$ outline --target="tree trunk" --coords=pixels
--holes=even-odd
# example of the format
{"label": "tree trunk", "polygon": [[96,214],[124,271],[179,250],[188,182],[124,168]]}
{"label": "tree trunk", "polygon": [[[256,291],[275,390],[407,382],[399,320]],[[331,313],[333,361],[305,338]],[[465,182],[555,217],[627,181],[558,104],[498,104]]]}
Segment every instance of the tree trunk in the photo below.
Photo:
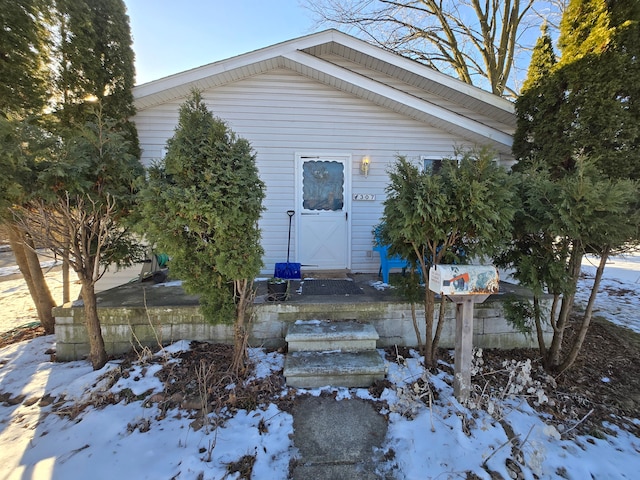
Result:
{"label": "tree trunk", "polygon": [[[432,345],[432,355],[431,364],[436,366],[437,360],[436,355],[443,327],[445,322],[446,304],[446,298],[442,294],[440,303],[438,319],[436,327],[436,331],[433,338]],[[435,295],[434,298],[435,301]]]}
{"label": "tree trunk", "polygon": [[424,350],[425,367],[430,368],[434,366],[433,337],[433,325],[434,309],[435,293],[429,290],[428,285],[425,289],[424,299],[425,321],[425,335]]}
{"label": "tree trunk", "polygon": [[551,325],[554,331],[556,330],[557,326],[556,314],[557,308],[560,298],[560,294],[554,292],[553,297],[552,306],[551,306],[549,318]]}
{"label": "tree trunk", "polygon": [[45,279],[33,244],[17,226],[8,224],[7,227],[10,245],[16,259],[16,262],[24,278],[35,306],[39,320],[44,329],[46,334],[53,334],[55,329],[55,320],[53,316],[52,310],[56,305]]}
{"label": "tree trunk", "polygon": [[547,358],[546,357],[546,347],[544,337],[544,333],[542,327],[542,323],[541,319],[542,313],[540,310],[540,306],[539,299],[538,295],[534,294],[533,300],[534,312],[534,318],[539,349],[540,354],[543,359]]}
{"label": "tree trunk", "polygon": [[413,302],[411,302],[411,312],[413,325],[417,340],[418,351],[422,353],[424,349],[421,334],[419,330],[418,321],[417,322],[416,304]]}
{"label": "tree trunk", "polygon": [[550,369],[555,371],[560,365],[562,343],[565,329],[568,323],[570,314],[573,308],[575,293],[581,269],[581,265],[583,256],[582,247],[580,241],[576,240],[574,243],[569,262],[569,273],[571,284],[566,291],[571,292],[563,295],[559,314],[551,345],[547,353],[545,364],[546,368]]}
{"label": "tree trunk", "polygon": [[247,355],[247,347],[249,332],[247,326],[246,316],[248,307],[253,298],[252,282],[246,279],[234,281],[237,299],[236,306],[236,319],[234,327],[234,343],[233,360],[231,368],[234,373],[238,375],[244,373]]}
{"label": "tree trunk", "polygon": [[583,317],[579,332],[574,340],[570,351],[566,358],[559,367],[559,373],[562,373],[571,367],[575,361],[579,353],[587,333],[591,321],[593,309],[599,287],[609,255],[609,250],[607,247],[602,254],[599,262],[587,305]]}
{"label": "tree trunk", "polygon": [[62,301],[63,305],[70,302],[70,277],[69,254],[69,243],[67,239],[65,248],[63,254],[62,276],[63,290],[63,296]]}
{"label": "tree trunk", "polygon": [[85,321],[90,347],[90,360],[94,370],[99,370],[106,364],[107,356],[97,311],[97,305],[94,284],[90,276],[79,274],[82,285],[82,297],[84,305]]}

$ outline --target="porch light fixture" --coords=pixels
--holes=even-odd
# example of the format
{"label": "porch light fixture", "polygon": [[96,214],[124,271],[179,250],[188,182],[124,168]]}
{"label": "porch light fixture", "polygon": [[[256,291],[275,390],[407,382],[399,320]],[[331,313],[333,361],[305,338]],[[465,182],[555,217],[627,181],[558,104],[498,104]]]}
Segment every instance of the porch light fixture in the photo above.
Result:
{"label": "porch light fixture", "polygon": [[370,165],[370,159],[368,156],[364,156],[361,161],[360,168],[360,172],[366,177],[368,176]]}

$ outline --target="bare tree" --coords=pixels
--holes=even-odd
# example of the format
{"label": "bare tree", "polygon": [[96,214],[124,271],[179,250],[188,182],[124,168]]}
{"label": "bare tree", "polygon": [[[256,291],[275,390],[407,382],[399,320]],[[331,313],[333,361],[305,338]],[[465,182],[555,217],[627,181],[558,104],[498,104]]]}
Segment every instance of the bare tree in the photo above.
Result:
{"label": "bare tree", "polygon": [[322,0],[305,0],[306,7],[317,15],[320,24],[332,25],[356,32],[366,40],[430,66],[437,70],[452,74],[464,82],[477,85],[501,96],[516,96],[518,88],[512,74],[518,63],[528,63],[528,59],[542,22],[541,17],[553,16],[566,0],[541,1],[537,0]]}
{"label": "bare tree", "polygon": [[54,319],[51,313],[55,303],[45,279],[33,241],[14,221],[12,210],[16,205],[23,204],[29,197],[31,187],[37,183],[33,171],[33,166],[44,150],[42,131],[28,119],[22,119],[17,114],[0,114],[0,185],[0,225],[9,242],[19,268],[25,280],[34,303],[40,321],[47,334],[54,334]]}
{"label": "bare tree", "polygon": [[89,123],[82,129],[65,139],[64,147],[48,161],[42,163],[39,169],[40,193],[14,210],[16,221],[35,243],[46,247],[59,256],[67,254],[70,266],[76,273],[81,284],[81,291],[90,346],[90,359],[95,370],[103,367],[107,359],[98,316],[95,291],[95,285],[110,264],[121,266],[131,265],[141,252],[134,237],[125,226],[127,218],[135,208],[136,194],[136,184],[143,173],[142,167],[135,157],[128,152],[129,145],[113,120],[104,118],[99,104],[95,116],[95,123]]}
{"label": "bare tree", "polygon": [[53,203],[48,203],[42,200],[34,200],[22,212],[27,214],[21,216],[22,225],[32,238],[45,245],[54,252],[61,255],[70,247],[69,264],[77,274],[80,282],[85,315],[85,320],[90,346],[90,359],[95,370],[103,367],[107,358],[98,316],[95,289],[95,284],[102,276],[106,268],[100,261],[109,254],[106,250],[112,242],[112,237],[120,231],[114,221],[117,211],[115,200],[108,193],[103,201],[97,201],[86,195],[77,195],[72,199],[68,193],[60,197]]}

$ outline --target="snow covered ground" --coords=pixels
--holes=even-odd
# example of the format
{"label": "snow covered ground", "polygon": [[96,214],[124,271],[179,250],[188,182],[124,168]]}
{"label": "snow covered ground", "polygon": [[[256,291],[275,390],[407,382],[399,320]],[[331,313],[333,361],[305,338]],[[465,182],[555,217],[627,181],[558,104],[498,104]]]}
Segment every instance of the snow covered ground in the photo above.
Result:
{"label": "snow covered ground", "polygon": [[[594,315],[601,316],[616,324],[626,327],[640,333],[640,254],[634,255],[612,257],[607,263],[602,281],[599,288],[594,309]],[[583,262],[582,270],[583,276],[579,283],[575,302],[585,305],[588,300],[598,262],[598,258],[586,257]]]}
{"label": "snow covered ground", "polygon": [[[37,313],[32,299],[26,284],[20,276],[18,266],[10,266],[0,267],[0,334],[37,320]],[[55,301],[61,302],[63,286],[61,268],[55,268],[60,263],[53,261],[41,262],[46,281]],[[71,285],[70,298],[77,298],[80,291],[80,285],[74,281]],[[75,273],[71,279],[76,280]]]}
{"label": "snow covered ground", "polygon": [[[111,362],[101,371],[93,372],[87,362],[50,363],[44,351],[52,345],[52,337],[41,338],[4,348],[0,353],[0,383],[2,391],[24,395],[24,401],[17,405],[1,404],[0,409],[0,479],[106,479],[121,478],[144,479],[210,479],[239,478],[228,474],[226,466],[246,455],[256,455],[253,479],[287,479],[289,461],[297,454],[292,444],[293,420],[291,415],[270,404],[249,412],[242,410],[219,428],[192,430],[187,412],[176,409],[161,413],[158,405],[146,401],[163,388],[155,374],[161,365],[135,365],[127,379],[121,377],[111,386],[109,372],[119,368],[119,362]],[[508,479],[507,461],[516,455],[525,478],[616,479],[635,479],[640,468],[640,439],[612,424],[608,427],[616,433],[605,438],[563,436],[559,430],[569,431],[571,424],[558,429],[519,398],[498,400],[499,419],[480,409],[470,410],[457,403],[444,373],[430,377],[431,383],[441,394],[431,410],[418,398],[423,393],[415,382],[425,373],[418,358],[414,357],[399,363],[388,362],[390,380],[395,387],[385,389],[380,399],[388,402],[389,428],[383,449],[386,453],[394,451],[393,460],[378,465],[379,473],[392,473],[397,479],[465,478],[465,472],[473,472],[480,478],[491,479],[484,466]],[[260,349],[252,349],[252,356],[259,363],[261,375],[282,369],[283,355],[265,353]],[[137,396],[141,399],[97,408],[92,406],[81,408],[86,403],[99,404],[99,398],[109,395]],[[351,397],[372,398],[366,389],[337,389],[336,401]],[[69,417],[61,416],[39,398],[62,398]],[[523,443],[514,455],[505,426]],[[180,342],[165,350],[168,357],[190,346],[186,342]],[[315,389],[310,394],[319,395],[321,390]],[[171,357],[168,362],[180,361]]]}
{"label": "snow covered ground", "polygon": [[[192,430],[186,411],[176,409],[161,413],[157,404],[147,401],[163,387],[155,375],[162,365],[135,363],[128,378],[120,377],[115,383],[110,380],[122,363],[114,360],[95,373],[87,362],[53,363],[45,352],[55,344],[50,335],[0,349],[0,480],[51,479],[208,479],[239,478],[239,473],[229,473],[227,466],[245,455],[256,455],[252,479],[287,479],[289,462],[297,453],[292,443],[293,417],[270,403],[250,412],[242,410],[218,428]],[[536,411],[520,396],[495,399],[482,409],[469,409],[460,405],[453,396],[449,374],[443,371],[428,380],[440,393],[430,410],[421,399],[426,393],[418,380],[425,374],[418,357],[414,355],[402,362],[388,362],[390,386],[377,401],[388,402],[389,429],[382,450],[390,460],[377,466],[380,473],[392,474],[399,479],[442,479],[465,478],[468,471],[483,479],[490,479],[489,470],[511,479],[507,464],[518,463],[524,479],[636,479],[640,470],[640,439],[615,425],[604,425],[616,435],[571,436],[573,424],[559,425]],[[595,313],[640,332],[640,256],[613,260],[606,273]],[[281,370],[284,356],[252,348],[251,355],[260,367],[256,376]],[[367,389],[337,389],[336,401],[352,397],[371,398]],[[190,347],[184,340],[164,350],[164,362],[180,362],[174,355]],[[98,408],[100,398],[110,395],[125,396],[131,400]],[[589,285],[590,266],[586,264],[581,290]],[[514,449],[508,438],[518,437],[521,446]],[[640,427],[640,419],[630,419],[630,423]],[[580,291],[579,301],[586,301],[585,293]],[[308,391],[314,395],[322,394],[320,389]],[[51,398],[63,403],[54,407]]]}

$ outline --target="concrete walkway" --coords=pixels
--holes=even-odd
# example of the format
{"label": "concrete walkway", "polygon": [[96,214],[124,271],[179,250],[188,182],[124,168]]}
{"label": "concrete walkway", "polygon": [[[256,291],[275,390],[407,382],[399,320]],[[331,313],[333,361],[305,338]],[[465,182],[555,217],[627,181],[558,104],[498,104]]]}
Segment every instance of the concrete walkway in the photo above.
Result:
{"label": "concrete walkway", "polygon": [[299,451],[301,457],[293,472],[293,480],[354,480],[371,480],[385,478],[375,474],[376,460],[381,454],[375,450],[382,445],[387,429],[387,421],[382,415],[378,414],[370,403],[360,399],[347,399],[338,401],[330,397],[309,397],[301,400],[294,410],[294,445]]}

